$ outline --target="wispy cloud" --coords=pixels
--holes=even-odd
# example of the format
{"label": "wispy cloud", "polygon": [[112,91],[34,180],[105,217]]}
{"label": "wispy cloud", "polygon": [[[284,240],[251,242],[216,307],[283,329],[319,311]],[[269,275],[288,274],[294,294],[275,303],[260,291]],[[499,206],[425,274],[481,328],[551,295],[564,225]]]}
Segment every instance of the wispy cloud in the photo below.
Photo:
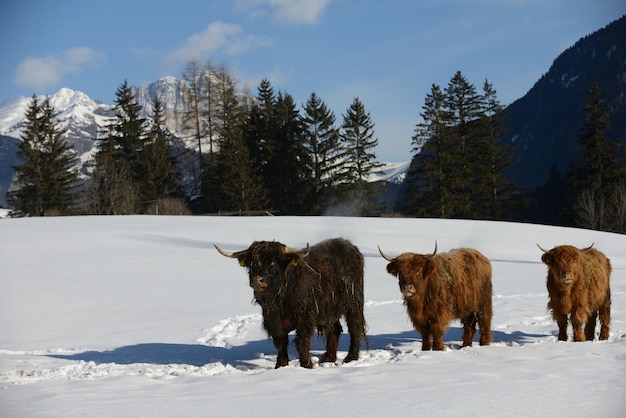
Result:
{"label": "wispy cloud", "polygon": [[231,55],[236,55],[248,49],[272,44],[274,42],[270,38],[244,34],[242,29],[239,25],[220,22],[212,22],[201,32],[190,36],[185,42],[183,46],[173,51],[167,56],[166,60],[168,64],[184,62],[191,58],[204,56],[214,54],[217,50],[222,50]]}
{"label": "wispy cloud", "polygon": [[37,89],[44,89],[52,87],[61,83],[63,77],[69,74],[75,75],[80,74],[89,67],[96,67],[106,60],[105,53],[94,51],[87,47],[76,47],[68,49],[60,54],[50,55],[42,57],[28,57],[20,62],[16,70],[15,83],[22,86]]}
{"label": "wispy cloud", "polygon": [[326,7],[333,1],[331,0],[237,0],[235,6],[237,10],[249,13],[252,17],[257,17],[268,14],[265,8],[269,8],[271,16],[277,21],[293,24],[312,24],[316,23]]}

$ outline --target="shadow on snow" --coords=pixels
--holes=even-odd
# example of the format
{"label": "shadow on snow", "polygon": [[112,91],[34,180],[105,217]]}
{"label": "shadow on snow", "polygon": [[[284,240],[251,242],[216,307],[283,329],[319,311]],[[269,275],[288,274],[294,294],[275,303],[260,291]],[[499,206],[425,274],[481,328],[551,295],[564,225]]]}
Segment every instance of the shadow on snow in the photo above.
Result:
{"label": "shadow on snow", "polygon": [[[251,341],[239,346],[232,346],[228,348],[207,346],[200,344],[146,343],[121,347],[112,350],[98,351],[90,351],[66,355],[49,353],[48,357],[68,360],[90,362],[101,364],[112,363],[124,365],[142,363],[163,365],[172,364],[184,364],[200,367],[210,363],[218,362],[237,368],[251,369],[261,367],[253,363],[264,357],[273,365],[276,352],[270,339],[255,341]],[[409,345],[417,345],[421,348],[421,335],[412,330],[396,334],[369,335],[369,350],[387,350]],[[530,334],[518,331],[509,334],[497,331],[492,331],[493,343],[504,343],[508,345],[522,345],[534,342],[549,335],[540,334]],[[462,338],[462,328],[456,327],[450,327],[445,335],[444,341],[450,349],[457,349]],[[323,353],[325,349],[323,338],[313,338],[311,349],[314,355]],[[339,346],[340,352],[347,352],[349,345],[349,338],[348,334],[342,334]],[[291,343],[289,353],[291,359],[297,359],[297,352]],[[339,353],[339,360],[342,360],[342,353]],[[474,345],[478,344],[476,335]]]}

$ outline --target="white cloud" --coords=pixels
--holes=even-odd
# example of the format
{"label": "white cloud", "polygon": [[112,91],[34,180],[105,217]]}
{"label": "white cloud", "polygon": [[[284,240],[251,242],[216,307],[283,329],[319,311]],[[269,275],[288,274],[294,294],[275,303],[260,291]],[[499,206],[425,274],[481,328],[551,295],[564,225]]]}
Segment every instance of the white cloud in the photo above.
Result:
{"label": "white cloud", "polygon": [[259,46],[266,46],[273,42],[268,38],[260,38],[253,35],[244,35],[242,29],[239,25],[220,22],[212,22],[202,32],[190,36],[182,47],[171,52],[166,59],[169,63],[183,62],[195,57],[201,57],[206,55],[210,55],[221,49],[232,55],[236,55],[248,49]]}
{"label": "white cloud", "polygon": [[87,47],[78,47],[69,49],[58,55],[50,55],[43,57],[29,57],[23,60],[19,63],[16,71],[15,82],[20,85],[36,89],[44,89],[52,87],[60,83],[65,75],[71,74],[76,75],[81,73],[88,67],[97,67],[101,62],[105,61],[105,57],[104,53],[94,51]]}
{"label": "white cloud", "polygon": [[236,7],[238,10],[250,12],[251,16],[257,17],[262,15],[263,6],[270,7],[273,18],[278,21],[294,24],[315,24],[324,10],[333,0],[237,0]]}

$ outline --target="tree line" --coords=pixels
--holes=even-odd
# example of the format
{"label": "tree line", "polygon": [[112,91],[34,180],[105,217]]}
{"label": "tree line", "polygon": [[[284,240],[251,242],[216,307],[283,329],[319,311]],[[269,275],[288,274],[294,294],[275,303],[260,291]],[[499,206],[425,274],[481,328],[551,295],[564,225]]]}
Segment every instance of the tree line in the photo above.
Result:
{"label": "tree line", "polygon": [[[148,118],[141,117],[142,110],[125,80],[116,90],[116,117],[96,139],[96,155],[87,173],[75,173],[76,154],[62,139],[63,132],[54,121],[54,111],[48,98],[40,102],[34,95],[28,108],[17,155],[23,163],[17,167],[14,184],[7,198],[17,214],[36,216],[79,213],[100,214],[167,213],[255,213],[267,211],[280,214],[313,215],[332,213],[373,216],[391,212],[406,216],[508,220],[526,220],[541,200],[541,190],[526,192],[507,177],[507,169],[515,163],[513,145],[503,141],[507,111],[500,103],[494,86],[486,79],[480,91],[458,70],[443,89],[433,83],[422,107],[411,142],[413,153],[409,171],[399,191],[397,202],[391,207],[380,199],[389,185],[368,182],[367,177],[380,171],[382,164],[376,161],[374,124],[362,101],[356,97],[341,117],[341,122],[314,91],[300,109],[288,92],[276,92],[267,78],[258,84],[256,96],[238,90],[237,81],[225,64],[215,65],[209,60],[203,64],[192,58],[183,69],[184,93],[183,129],[174,136],[166,127],[163,103],[154,97]],[[610,128],[606,120],[608,108],[595,84],[586,98],[585,122],[579,138],[581,158],[567,175],[568,181],[558,186],[560,194],[567,192],[571,224],[590,228],[621,231],[626,230],[624,194],[624,164],[617,149],[602,135]]]}
{"label": "tree line", "polygon": [[[117,88],[115,103],[116,117],[96,139],[96,154],[89,172],[80,176],[75,172],[76,154],[62,139],[63,132],[54,121],[54,110],[47,98],[42,105],[34,94],[29,106],[18,152],[22,164],[17,166],[14,184],[7,197],[16,213],[28,216],[81,213],[98,214],[127,214],[155,212],[155,204],[178,202],[173,211],[201,213],[266,211],[282,214],[322,214],[329,207],[350,202],[351,215],[375,215],[377,205],[375,189],[365,180],[381,168],[373,151],[379,141],[374,135],[374,124],[361,99],[354,98],[338,126],[334,114],[314,92],[300,110],[291,95],[285,92],[275,92],[269,80],[261,80],[256,97],[237,92],[236,80],[224,65],[213,66],[210,61],[204,66],[191,59],[183,73],[185,109],[181,116],[184,124],[182,138],[174,135],[166,128],[163,105],[158,97],[154,98],[148,119],[141,117],[142,111],[126,81]],[[44,158],[47,143],[54,144],[59,148]],[[191,151],[181,145],[183,140],[197,144]],[[51,171],[46,175],[36,172],[43,167]],[[53,168],[48,161],[59,161]],[[161,213],[168,210],[160,206]]]}

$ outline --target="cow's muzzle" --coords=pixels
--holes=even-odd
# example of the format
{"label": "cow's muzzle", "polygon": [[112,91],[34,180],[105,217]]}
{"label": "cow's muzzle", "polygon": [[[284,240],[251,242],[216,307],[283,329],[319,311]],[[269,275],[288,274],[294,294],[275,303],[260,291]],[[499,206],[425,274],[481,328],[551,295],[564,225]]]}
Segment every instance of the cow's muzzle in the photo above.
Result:
{"label": "cow's muzzle", "polygon": [[567,273],[562,271],[560,274],[560,280],[562,284],[567,285],[572,284],[573,280],[573,274],[568,272]]}
{"label": "cow's muzzle", "polygon": [[252,276],[249,283],[252,288],[256,291],[258,292],[262,292],[266,290],[268,286],[268,284],[264,277],[260,276],[256,275],[258,276]]}
{"label": "cow's muzzle", "polygon": [[408,285],[404,285],[401,287],[401,291],[402,295],[406,298],[412,297],[416,292],[416,289],[414,285],[410,284]]}

